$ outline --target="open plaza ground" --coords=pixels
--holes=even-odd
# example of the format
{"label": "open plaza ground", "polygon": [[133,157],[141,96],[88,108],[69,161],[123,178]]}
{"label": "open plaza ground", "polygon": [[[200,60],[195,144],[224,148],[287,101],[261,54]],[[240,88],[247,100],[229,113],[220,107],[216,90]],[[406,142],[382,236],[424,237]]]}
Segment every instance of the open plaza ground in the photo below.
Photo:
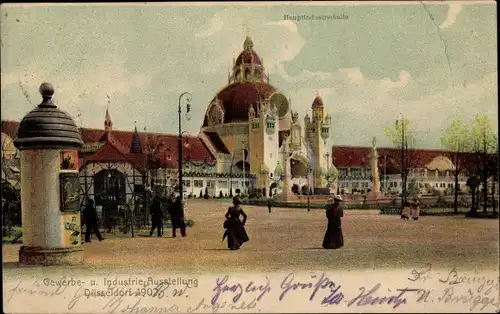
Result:
{"label": "open plaza ground", "polygon": [[[171,238],[171,229],[165,228],[165,237],[147,237],[146,231],[139,232],[134,239],[129,235],[109,236],[102,242],[94,241],[85,245],[86,264],[76,268],[95,269],[156,269],[164,271],[198,273],[211,272],[315,270],[366,269],[413,267],[428,263],[441,267],[491,267],[498,264],[498,253],[499,228],[497,219],[467,219],[462,216],[441,217],[423,216],[417,221],[403,221],[394,215],[379,215],[377,210],[346,210],[342,221],[345,247],[338,250],[323,250],[321,245],[326,227],[325,210],[313,209],[308,213],[306,209],[274,208],[270,214],[265,207],[243,206],[248,218],[246,226],[250,239],[239,251],[228,251],[226,242],[221,242],[223,231],[223,217],[230,203],[213,200],[187,200],[186,218],[194,220],[195,225],[188,229],[188,237]],[[16,271],[20,244],[10,245],[3,245],[4,271]]]}

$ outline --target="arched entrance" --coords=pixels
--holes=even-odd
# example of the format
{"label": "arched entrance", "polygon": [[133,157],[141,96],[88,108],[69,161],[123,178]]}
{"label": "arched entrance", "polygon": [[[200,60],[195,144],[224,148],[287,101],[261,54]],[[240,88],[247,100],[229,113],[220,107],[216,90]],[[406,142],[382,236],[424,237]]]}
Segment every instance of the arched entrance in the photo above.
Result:
{"label": "arched entrance", "polygon": [[291,189],[294,194],[299,194],[299,186],[296,184],[295,183],[292,187],[292,189]]}
{"label": "arched entrance", "polygon": [[125,175],[121,172],[115,169],[105,169],[97,173],[94,177],[94,187],[95,201],[96,205],[100,205],[103,206],[112,204],[117,205],[123,205],[126,201],[126,179]]}

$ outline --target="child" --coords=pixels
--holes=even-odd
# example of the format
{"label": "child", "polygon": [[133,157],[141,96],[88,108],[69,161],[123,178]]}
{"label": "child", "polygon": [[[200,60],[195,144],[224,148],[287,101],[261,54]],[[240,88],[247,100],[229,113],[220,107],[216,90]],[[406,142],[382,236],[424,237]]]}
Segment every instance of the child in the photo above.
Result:
{"label": "child", "polygon": [[403,208],[401,216],[401,219],[406,220],[408,220],[411,214],[411,209],[410,204],[409,202],[405,202]]}

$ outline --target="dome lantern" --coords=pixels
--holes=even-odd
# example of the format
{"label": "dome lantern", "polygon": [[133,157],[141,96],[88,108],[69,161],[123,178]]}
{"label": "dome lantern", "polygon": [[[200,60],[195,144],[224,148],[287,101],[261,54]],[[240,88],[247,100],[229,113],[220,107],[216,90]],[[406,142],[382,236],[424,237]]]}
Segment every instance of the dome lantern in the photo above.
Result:
{"label": "dome lantern", "polygon": [[53,86],[49,83],[42,83],[39,90],[43,100],[36,108],[28,113],[21,121],[19,127],[17,134],[17,138],[14,143],[17,148],[21,150],[40,149],[78,149],[83,145],[83,141],[80,132],[73,119],[65,112],[57,108],[52,99],[54,92]]}
{"label": "dome lantern", "polygon": [[250,37],[247,36],[244,42],[244,50],[252,50],[253,48],[253,42]]}

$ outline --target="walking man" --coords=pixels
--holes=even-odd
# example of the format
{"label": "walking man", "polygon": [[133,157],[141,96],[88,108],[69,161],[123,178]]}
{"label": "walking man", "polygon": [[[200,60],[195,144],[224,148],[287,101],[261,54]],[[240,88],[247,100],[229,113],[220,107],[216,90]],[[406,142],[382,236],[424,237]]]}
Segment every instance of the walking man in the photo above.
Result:
{"label": "walking man", "polygon": [[161,204],[160,200],[158,196],[155,196],[150,207],[150,211],[152,220],[152,227],[150,231],[150,235],[151,237],[155,229],[157,229],[157,233],[158,237],[162,237],[163,217],[163,213],[161,209]]}
{"label": "walking man", "polygon": [[86,205],[84,209],[83,216],[86,228],[85,241],[86,242],[91,242],[90,238],[93,232],[94,233],[95,233],[99,241],[102,241],[103,239],[98,227],[98,220],[96,208],[93,199],[89,198]]}
{"label": "walking man", "polygon": [[170,211],[169,213],[171,218],[172,228],[172,237],[175,238],[176,236],[176,228],[180,228],[181,235],[184,237],[186,236],[186,228],[184,220],[184,208],[183,210],[184,205],[181,201],[180,196],[177,196],[177,197],[173,205],[174,206],[170,206]]}

